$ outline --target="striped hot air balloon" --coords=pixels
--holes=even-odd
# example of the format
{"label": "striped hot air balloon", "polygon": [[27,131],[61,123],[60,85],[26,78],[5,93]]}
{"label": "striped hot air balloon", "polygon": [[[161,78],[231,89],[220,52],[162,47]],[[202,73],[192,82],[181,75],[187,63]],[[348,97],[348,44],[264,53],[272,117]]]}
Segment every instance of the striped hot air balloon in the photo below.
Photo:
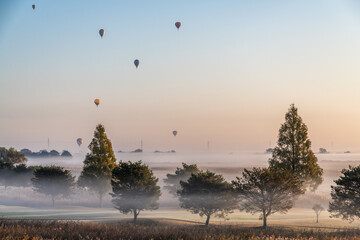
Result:
{"label": "striped hot air balloon", "polygon": [[80,147],[83,142],[83,139],[82,138],[78,138],[76,141],[79,147]]}

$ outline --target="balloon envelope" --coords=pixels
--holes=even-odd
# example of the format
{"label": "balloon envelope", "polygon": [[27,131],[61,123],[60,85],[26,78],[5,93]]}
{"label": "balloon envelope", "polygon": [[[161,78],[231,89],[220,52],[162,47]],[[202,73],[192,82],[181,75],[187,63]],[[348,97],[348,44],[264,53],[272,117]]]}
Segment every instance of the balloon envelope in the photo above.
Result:
{"label": "balloon envelope", "polygon": [[139,60],[137,58],[134,62],[134,63],[136,67],[137,69],[139,65]]}
{"label": "balloon envelope", "polygon": [[77,141],[78,146],[80,147],[83,142],[82,138],[78,138]]}
{"label": "balloon envelope", "polygon": [[96,105],[97,107],[100,103],[100,99],[95,99],[94,102]]}
{"label": "balloon envelope", "polygon": [[101,37],[102,38],[104,34],[104,29],[100,29],[99,32],[99,33]]}
{"label": "balloon envelope", "polygon": [[172,132],[175,137],[177,135],[177,131],[173,130],[175,131]]}
{"label": "balloon envelope", "polygon": [[181,26],[181,22],[176,22],[175,25],[178,30]]}
{"label": "balloon envelope", "polygon": [[36,6],[35,5],[34,3],[32,6],[33,11],[34,10]]}

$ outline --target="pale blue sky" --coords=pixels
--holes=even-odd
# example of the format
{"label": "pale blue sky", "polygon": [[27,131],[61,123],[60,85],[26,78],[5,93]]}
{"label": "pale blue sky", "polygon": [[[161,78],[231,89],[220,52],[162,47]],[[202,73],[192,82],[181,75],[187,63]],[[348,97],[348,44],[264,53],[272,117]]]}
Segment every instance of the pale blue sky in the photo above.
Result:
{"label": "pale blue sky", "polygon": [[[54,148],[76,148],[75,138],[83,137],[86,146],[89,142],[96,123],[104,123],[116,149],[134,149],[142,137],[147,144],[148,150],[176,148],[186,150],[200,150],[206,148],[206,140],[210,140],[215,149],[228,151],[247,150],[261,150],[268,146],[269,139],[275,142],[279,126],[289,105],[295,103],[308,126],[314,147],[327,146],[333,141],[338,148],[360,149],[358,138],[360,131],[359,91],[360,87],[360,4],[354,1],[327,0],[315,1],[151,1],[33,0],[0,0],[0,145],[38,149],[46,147],[47,136],[52,140]],[[175,144],[170,132],[175,129],[180,131]],[[105,35],[102,40],[97,33],[100,28],[105,28]],[[97,109],[93,103],[94,98],[100,98],[102,102]],[[175,21],[182,21],[182,26],[178,32],[174,25]],[[137,57],[140,61],[139,69],[135,69],[133,62]],[[31,10],[32,3],[36,3],[36,11]]]}

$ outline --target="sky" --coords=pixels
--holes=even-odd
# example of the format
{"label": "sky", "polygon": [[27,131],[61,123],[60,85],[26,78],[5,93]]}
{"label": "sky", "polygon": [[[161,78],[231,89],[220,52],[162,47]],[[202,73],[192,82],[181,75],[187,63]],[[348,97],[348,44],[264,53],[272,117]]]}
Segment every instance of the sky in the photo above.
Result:
{"label": "sky", "polygon": [[[0,0],[0,146],[35,149],[46,149],[48,137],[52,149],[77,149],[76,138],[83,137],[85,147],[90,143],[96,124],[103,123],[115,150],[132,150],[139,147],[142,138],[145,151],[176,149],[180,151],[205,151],[209,140],[212,151],[262,151],[276,142],[279,127],[290,104],[294,103],[307,126],[315,152],[320,147],[331,149],[360,151],[360,67],[360,5],[358,1],[339,0],[267,1],[223,0],[172,1],[166,0],[103,1],[87,0]],[[102,39],[97,32],[101,27],[106,31]],[[137,58],[141,61],[137,70],[132,62]],[[96,97],[102,100],[98,108],[93,102]],[[183,23],[179,31],[175,26],[176,20]],[[175,138],[171,133],[174,129],[179,132]],[[31,4],[36,4],[36,9],[32,11]]]}

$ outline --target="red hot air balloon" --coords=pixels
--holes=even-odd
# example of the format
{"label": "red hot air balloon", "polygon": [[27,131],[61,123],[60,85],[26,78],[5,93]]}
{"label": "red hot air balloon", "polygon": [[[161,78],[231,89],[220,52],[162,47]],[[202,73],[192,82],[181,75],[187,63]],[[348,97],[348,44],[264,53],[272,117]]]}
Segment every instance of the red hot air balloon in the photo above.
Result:
{"label": "red hot air balloon", "polygon": [[136,67],[137,69],[139,65],[139,60],[137,58],[134,62],[134,64]]}
{"label": "red hot air balloon", "polygon": [[181,26],[181,22],[176,22],[175,25],[178,30],[179,30],[179,29]]}
{"label": "red hot air balloon", "polygon": [[104,34],[105,30],[104,32],[104,29],[100,29],[99,32],[99,33],[101,37],[102,38]]}
{"label": "red hot air balloon", "polygon": [[96,105],[97,107],[100,103],[100,99],[95,99],[94,102]]}
{"label": "red hot air balloon", "polygon": [[32,6],[33,11],[34,9],[35,11],[35,7],[36,7],[34,3]]}

